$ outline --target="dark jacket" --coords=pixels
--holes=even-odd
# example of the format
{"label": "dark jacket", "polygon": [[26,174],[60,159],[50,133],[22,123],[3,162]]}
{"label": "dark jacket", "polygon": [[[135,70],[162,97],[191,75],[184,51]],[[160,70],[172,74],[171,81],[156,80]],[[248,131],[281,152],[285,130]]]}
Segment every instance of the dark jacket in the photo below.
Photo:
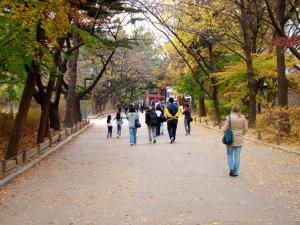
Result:
{"label": "dark jacket", "polygon": [[190,118],[191,118],[191,109],[189,108],[185,108],[183,112],[184,116],[184,119],[187,120]]}
{"label": "dark jacket", "polygon": [[156,113],[150,110],[148,110],[145,115],[145,122],[147,125],[148,126],[157,126],[157,124],[151,124],[152,120],[151,122],[151,116],[152,118],[151,114],[152,115],[156,116]]}
{"label": "dark jacket", "polygon": [[165,108],[164,113],[165,111],[165,115],[168,121],[178,121],[179,115],[180,115],[180,111],[179,107],[175,104],[173,103],[171,103]]}

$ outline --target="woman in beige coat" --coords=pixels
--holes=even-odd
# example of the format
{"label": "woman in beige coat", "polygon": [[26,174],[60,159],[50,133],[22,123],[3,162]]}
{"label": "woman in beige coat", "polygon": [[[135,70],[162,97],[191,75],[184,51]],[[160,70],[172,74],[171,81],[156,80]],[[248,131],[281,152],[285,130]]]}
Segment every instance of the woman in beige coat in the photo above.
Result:
{"label": "woman in beige coat", "polygon": [[231,127],[233,134],[233,141],[232,145],[227,145],[227,156],[230,173],[228,174],[235,177],[238,176],[238,172],[240,161],[240,154],[243,144],[243,135],[247,132],[248,128],[247,122],[244,116],[242,114],[241,116],[241,111],[239,105],[234,105],[232,108],[231,113],[230,115],[226,117],[225,125],[222,128],[223,132],[225,133],[227,129],[231,126]]}

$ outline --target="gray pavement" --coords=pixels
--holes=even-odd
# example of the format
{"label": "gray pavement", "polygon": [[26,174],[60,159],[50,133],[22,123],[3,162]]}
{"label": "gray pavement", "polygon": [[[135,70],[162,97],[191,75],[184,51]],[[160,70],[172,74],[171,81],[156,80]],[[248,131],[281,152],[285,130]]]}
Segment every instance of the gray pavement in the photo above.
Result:
{"label": "gray pavement", "polygon": [[[192,129],[192,136],[184,136],[183,125],[179,126],[176,144],[171,145],[166,134],[158,139],[158,144],[148,144],[146,127],[144,126],[138,130],[138,146],[129,146],[127,121],[123,129],[123,135],[121,139],[116,139],[116,135],[111,139],[106,139],[106,130],[105,119],[93,121],[94,125],[63,148],[40,163],[28,172],[15,180],[0,191],[0,225],[7,225],[114,225],[139,225],[146,224],[157,225],[161,224],[170,225],[176,224],[189,225],[207,224],[244,225],[282,225],[300,225],[300,157],[296,155],[273,150],[267,147],[248,142],[242,150],[240,176],[236,178],[228,176],[225,148],[220,141],[221,137],[219,133],[203,128]],[[116,125],[112,133],[116,134]]]}

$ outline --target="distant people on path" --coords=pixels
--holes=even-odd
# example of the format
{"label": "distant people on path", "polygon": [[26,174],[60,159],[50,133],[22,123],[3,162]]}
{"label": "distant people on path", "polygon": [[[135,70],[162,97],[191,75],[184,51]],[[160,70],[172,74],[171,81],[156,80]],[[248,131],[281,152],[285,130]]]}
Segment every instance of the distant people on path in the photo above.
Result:
{"label": "distant people on path", "polygon": [[137,132],[136,121],[139,120],[139,116],[135,109],[134,105],[130,105],[129,107],[129,111],[126,116],[127,119],[129,124],[129,130],[130,140],[130,144],[131,146],[136,145],[137,141]]}
{"label": "distant people on path", "polygon": [[118,109],[118,112],[116,113],[116,117],[113,119],[116,120],[117,128],[117,138],[121,137],[122,126],[123,124],[123,118],[125,118],[121,116],[121,109]]}
{"label": "distant people on path", "polygon": [[165,115],[167,119],[167,127],[170,139],[170,143],[173,144],[176,138],[176,132],[177,128],[178,120],[180,114],[180,110],[178,106],[175,104],[174,103],[174,98],[172,97],[169,98],[169,103],[167,107],[165,107]]}
{"label": "distant people on path", "polygon": [[124,108],[125,113],[127,116],[128,110],[128,105],[126,104],[125,103]]}
{"label": "distant people on path", "polygon": [[144,113],[145,103],[146,102],[141,102],[141,113]]}
{"label": "distant people on path", "polygon": [[155,104],[155,108],[160,107],[163,111],[164,109],[164,104],[161,97],[160,97],[158,102]]}
{"label": "distant people on path", "polygon": [[240,163],[240,155],[243,144],[243,136],[247,132],[248,128],[248,125],[246,120],[244,116],[242,114],[241,116],[241,111],[239,105],[234,105],[232,108],[231,113],[230,115],[226,117],[225,125],[221,128],[224,133],[226,132],[228,128],[231,128],[233,135],[233,143],[230,145],[226,145],[227,149],[227,157],[229,169],[229,175],[234,177],[238,176],[238,172]]}
{"label": "distant people on path", "polygon": [[163,135],[164,124],[163,124],[166,120],[165,118],[163,108],[162,110],[161,105],[157,105],[156,107],[156,111],[155,111],[157,116],[159,120],[159,122],[157,126],[156,133],[157,136]]}
{"label": "distant people on path", "polygon": [[184,126],[186,133],[186,135],[190,135],[191,129],[190,122],[191,124],[192,119],[191,112],[191,108],[190,110],[189,104],[185,104],[184,107],[183,111],[184,117]]}
{"label": "distant people on path", "polygon": [[154,143],[156,143],[156,130],[159,123],[159,120],[155,111],[155,109],[153,106],[151,109],[148,107],[146,107],[145,122],[147,124],[149,140],[149,144],[153,142]]}
{"label": "distant people on path", "polygon": [[113,127],[112,123],[112,119],[111,115],[108,115],[107,120],[107,127],[108,129],[107,138],[111,137],[110,138],[112,137],[112,131]]}

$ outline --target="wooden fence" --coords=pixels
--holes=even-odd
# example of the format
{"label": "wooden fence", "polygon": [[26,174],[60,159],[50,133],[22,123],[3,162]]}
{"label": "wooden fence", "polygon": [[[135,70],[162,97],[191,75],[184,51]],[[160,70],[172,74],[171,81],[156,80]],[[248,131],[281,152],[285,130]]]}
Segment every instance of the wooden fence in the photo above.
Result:
{"label": "wooden fence", "polygon": [[81,122],[73,125],[73,127],[64,129],[58,133],[56,133],[50,132],[50,137],[42,143],[39,144],[33,148],[29,149],[27,149],[18,155],[14,158],[9,160],[0,160],[0,178],[2,178],[6,176],[18,168],[23,166],[25,165],[33,159],[43,154],[47,151],[53,146],[67,138],[69,136],[79,131],[89,124],[90,124],[90,120],[88,119],[89,120],[84,120]]}

